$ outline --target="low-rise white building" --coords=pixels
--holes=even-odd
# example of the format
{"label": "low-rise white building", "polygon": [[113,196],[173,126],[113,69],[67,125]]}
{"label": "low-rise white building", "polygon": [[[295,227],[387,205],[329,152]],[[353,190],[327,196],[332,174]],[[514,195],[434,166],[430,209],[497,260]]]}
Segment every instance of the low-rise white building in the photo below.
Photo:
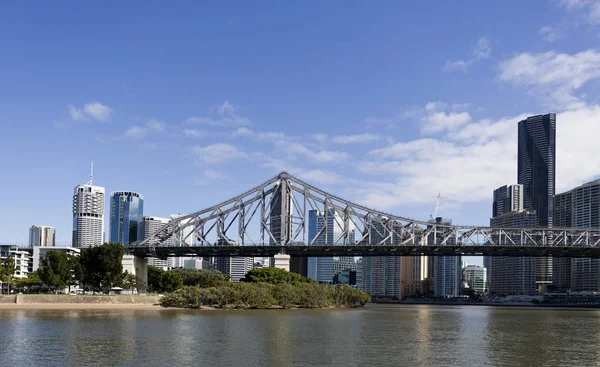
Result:
{"label": "low-rise white building", "polygon": [[39,246],[35,246],[33,249],[33,266],[31,270],[36,271],[40,268],[42,259],[45,258],[47,251],[58,251],[63,252],[68,254],[79,255],[81,250],[78,248],[62,246],[48,247]]}

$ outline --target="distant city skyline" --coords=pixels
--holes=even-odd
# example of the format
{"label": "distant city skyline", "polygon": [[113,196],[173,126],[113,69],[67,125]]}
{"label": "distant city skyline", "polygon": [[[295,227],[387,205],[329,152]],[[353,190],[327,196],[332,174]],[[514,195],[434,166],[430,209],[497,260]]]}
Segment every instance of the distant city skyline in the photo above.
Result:
{"label": "distant city skyline", "polygon": [[[597,86],[600,76],[600,52],[597,48],[598,23],[591,21],[592,7],[583,3],[568,7],[566,1],[529,2],[510,0],[499,3],[439,3],[433,8],[425,3],[359,3],[348,6],[332,3],[316,5],[298,3],[279,8],[264,4],[188,3],[174,8],[145,3],[141,17],[127,17],[141,10],[133,4],[124,4],[116,9],[92,3],[27,5],[13,2],[5,5],[0,15],[0,40],[7,51],[0,62],[1,102],[0,172],[6,177],[0,197],[0,242],[27,245],[30,225],[43,224],[56,228],[56,244],[72,243],[72,187],[87,182],[89,161],[95,161],[95,183],[108,193],[122,189],[144,194],[146,213],[167,218],[171,213],[192,213],[228,199],[285,170],[314,185],[353,202],[401,216],[428,220],[440,193],[439,214],[459,224],[488,224],[490,192],[502,185],[516,182],[517,123],[527,117],[549,112],[557,112],[556,189],[559,193],[599,177],[599,148],[594,135],[600,113]],[[102,230],[107,240],[110,230],[107,217]],[[72,22],[84,14],[85,22]]]}

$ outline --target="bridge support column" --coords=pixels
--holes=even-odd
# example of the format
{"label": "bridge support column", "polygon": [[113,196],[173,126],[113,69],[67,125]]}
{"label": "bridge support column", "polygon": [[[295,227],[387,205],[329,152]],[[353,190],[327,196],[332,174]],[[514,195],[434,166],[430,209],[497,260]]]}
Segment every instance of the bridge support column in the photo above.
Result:
{"label": "bridge support column", "polygon": [[274,257],[274,267],[284,269],[287,271],[290,271],[290,255],[284,254],[276,254]]}
{"label": "bridge support column", "polygon": [[138,288],[146,288],[148,281],[147,277],[148,269],[147,259],[142,257],[138,257],[133,255],[124,255],[122,261],[123,268],[123,272],[127,271],[129,274],[133,274],[139,281],[143,282],[144,286]]}

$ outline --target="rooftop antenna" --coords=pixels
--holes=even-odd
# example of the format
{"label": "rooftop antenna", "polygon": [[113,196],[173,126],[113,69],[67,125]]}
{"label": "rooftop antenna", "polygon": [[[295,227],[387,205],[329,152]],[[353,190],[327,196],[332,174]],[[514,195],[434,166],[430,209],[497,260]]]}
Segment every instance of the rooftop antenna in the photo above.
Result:
{"label": "rooftop antenna", "polygon": [[93,160],[91,163],[91,168],[89,180],[88,185],[92,185],[93,183]]}

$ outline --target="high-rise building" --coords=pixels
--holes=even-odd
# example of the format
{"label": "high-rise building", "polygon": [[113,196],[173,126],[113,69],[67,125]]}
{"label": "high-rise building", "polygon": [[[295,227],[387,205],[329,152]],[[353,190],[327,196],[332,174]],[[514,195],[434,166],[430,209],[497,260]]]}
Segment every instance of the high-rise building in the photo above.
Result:
{"label": "high-rise building", "polygon": [[73,227],[72,246],[78,248],[82,248],[100,245],[104,242],[104,210],[105,188],[92,185],[92,180],[87,184],[76,186],[74,190],[73,203]]}
{"label": "high-rise building", "polygon": [[[587,228],[600,228],[600,179],[598,179],[584,184],[564,193],[555,196],[555,214],[556,226],[564,227]],[[600,259],[580,258],[575,258],[571,259],[559,259],[559,266],[560,274],[553,284],[560,290],[570,290],[576,292],[596,292],[600,291]],[[570,275],[570,282],[567,281],[567,275]],[[570,283],[568,287],[566,283]]]}
{"label": "high-rise building", "polygon": [[482,293],[486,291],[486,283],[487,285],[486,276],[486,269],[483,267],[473,265],[469,265],[462,268],[463,280],[469,287],[477,292]]}
{"label": "high-rise building", "polygon": [[356,287],[359,289],[363,289],[362,282],[363,284],[363,258],[359,258],[356,263]]}
{"label": "high-rise building", "polygon": [[247,272],[253,269],[254,262],[252,257],[214,257],[215,263],[214,262],[215,269],[220,271],[224,274],[230,275],[231,281],[238,282],[244,277]]}
{"label": "high-rise building", "polygon": [[401,269],[402,297],[408,297],[426,295],[428,292],[428,285],[427,281],[428,273],[428,263],[429,258],[425,256],[404,256],[401,260]]}
{"label": "high-rise building", "polygon": [[[571,218],[572,210],[572,191],[567,192],[555,195],[554,200],[554,212],[553,225],[557,228],[569,228],[573,227]],[[560,257],[555,257],[553,260],[553,285],[556,291],[563,292],[571,289],[571,272],[572,258]]]}
{"label": "high-rise building", "polygon": [[516,184],[518,185],[504,185],[493,191],[493,198],[492,217],[497,217],[505,213],[519,211],[523,210],[523,185]]}
{"label": "high-rise building", "polygon": [[[434,297],[456,297],[460,295],[461,280],[462,276],[461,271],[461,260],[460,256],[435,256],[433,259],[433,276],[434,280],[433,283]],[[452,224],[451,220],[445,220],[439,217],[434,219],[437,224],[445,224],[450,225]],[[446,243],[450,244],[456,243],[456,239],[453,235]],[[444,227],[438,227],[438,231],[443,231]],[[430,234],[431,240],[433,243],[433,234]]]}
{"label": "high-rise building", "polygon": [[[141,235],[140,238],[140,242],[150,238],[153,234],[157,232],[169,222],[169,218],[165,218],[150,216],[143,216],[142,219],[140,231]],[[164,270],[168,270],[168,260],[159,258],[149,257],[148,260],[148,265],[152,265]],[[151,238],[148,243],[149,246],[154,246],[159,245],[160,241],[158,238]],[[166,239],[167,244],[171,243],[172,239],[168,238],[170,239]]]}
{"label": "high-rise building", "polygon": [[[344,243],[343,232],[343,222],[342,217],[332,209],[325,215],[323,211],[313,210],[309,210],[308,229],[308,244],[314,241],[313,245],[335,245]],[[333,283],[333,278],[336,273],[334,266],[335,262],[342,258],[328,257],[312,257],[308,259],[308,270],[307,274],[309,278],[322,282]],[[350,224],[349,242],[352,243],[354,239],[353,223]]]}
{"label": "high-rise building", "polygon": [[[362,288],[360,288],[373,297],[382,298],[400,299],[402,296],[401,271],[401,257],[397,256],[376,256],[372,257],[362,257]],[[369,232],[369,244],[378,244],[383,242],[385,244],[399,244],[402,240],[394,233],[401,233],[399,229],[391,233],[383,224],[387,221],[387,217],[380,217],[379,220],[373,219],[370,224],[372,228]]]}
{"label": "high-rise building", "polygon": [[[489,292],[498,295],[533,295],[536,291],[536,258],[532,257],[517,257],[491,256],[488,270],[489,274]],[[490,226],[498,228],[520,228],[535,227],[537,222],[537,217],[535,211],[521,210],[523,211],[509,212],[490,219]]]}
{"label": "high-rise building", "polygon": [[128,191],[118,191],[112,193],[110,199],[110,242],[116,243],[120,243],[126,246],[137,241],[141,238],[141,225],[143,214],[143,196],[137,193]]}
{"label": "high-rise building", "polygon": [[[537,211],[537,227],[553,227],[553,212],[555,189],[555,162],[556,140],[556,114],[551,114],[532,116],[519,122],[518,127],[518,184],[523,185],[524,196],[523,194],[524,209]],[[541,257],[536,259],[536,284],[539,291],[544,286],[552,283],[552,257]]]}
{"label": "high-rise building", "polygon": [[29,235],[29,247],[32,248],[36,246],[47,247],[55,247],[55,230],[53,227],[47,226],[34,225],[30,228]]}

